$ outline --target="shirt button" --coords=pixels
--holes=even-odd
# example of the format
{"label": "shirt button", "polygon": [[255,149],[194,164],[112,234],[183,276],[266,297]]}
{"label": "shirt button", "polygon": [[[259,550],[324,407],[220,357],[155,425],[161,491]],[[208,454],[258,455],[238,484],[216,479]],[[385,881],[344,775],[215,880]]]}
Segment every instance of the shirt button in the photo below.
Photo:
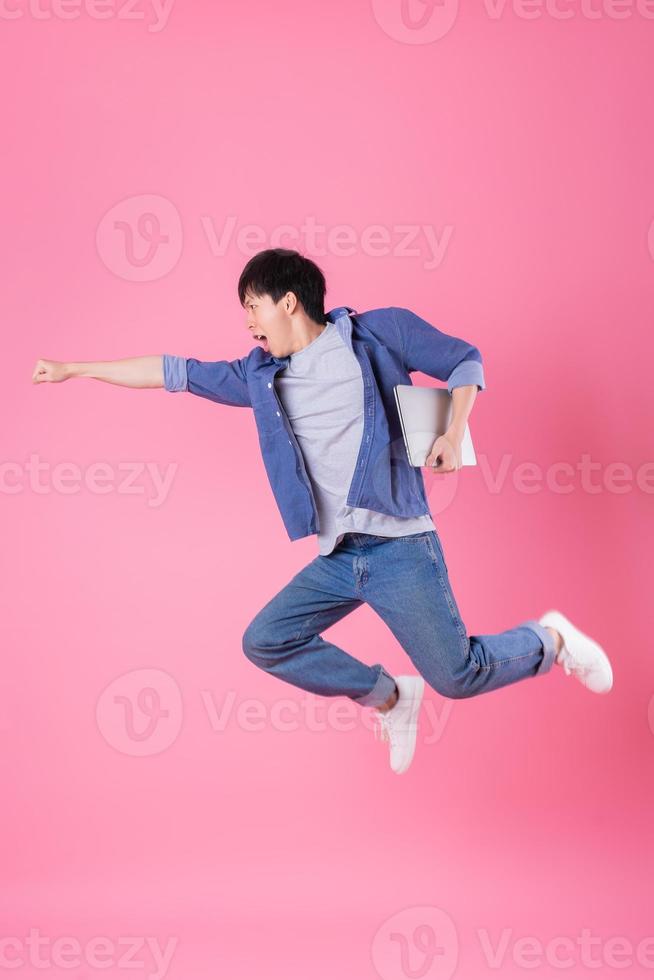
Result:
{"label": "shirt button", "polygon": [[279,416],[280,416],[280,412],[278,411],[276,411],[276,415]]}
{"label": "shirt button", "polygon": [[291,444],[292,446],[291,440],[288,440],[290,446]]}
{"label": "shirt button", "polygon": [[270,382],[268,382],[267,387],[270,388],[272,387],[272,383]]}

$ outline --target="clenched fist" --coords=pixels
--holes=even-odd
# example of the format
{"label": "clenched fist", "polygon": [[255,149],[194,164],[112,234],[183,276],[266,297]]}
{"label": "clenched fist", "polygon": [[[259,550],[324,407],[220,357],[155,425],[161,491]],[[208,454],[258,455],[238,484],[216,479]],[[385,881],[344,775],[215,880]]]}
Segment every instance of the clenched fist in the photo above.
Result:
{"label": "clenched fist", "polygon": [[461,439],[454,436],[442,435],[436,439],[428,455],[424,465],[430,467],[431,472],[438,473],[452,472],[458,470],[462,464],[462,458]]}
{"label": "clenched fist", "polygon": [[33,383],[50,382],[59,382],[67,380],[71,375],[65,363],[51,360],[39,359],[36,363],[33,373],[32,378]]}

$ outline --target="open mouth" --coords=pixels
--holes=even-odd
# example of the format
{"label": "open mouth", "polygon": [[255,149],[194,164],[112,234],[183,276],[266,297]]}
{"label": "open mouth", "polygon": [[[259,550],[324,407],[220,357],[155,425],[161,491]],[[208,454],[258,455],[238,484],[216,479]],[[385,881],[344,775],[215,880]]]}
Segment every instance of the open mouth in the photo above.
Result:
{"label": "open mouth", "polygon": [[267,351],[269,350],[268,341],[266,335],[253,335],[256,340],[260,342],[265,350]]}

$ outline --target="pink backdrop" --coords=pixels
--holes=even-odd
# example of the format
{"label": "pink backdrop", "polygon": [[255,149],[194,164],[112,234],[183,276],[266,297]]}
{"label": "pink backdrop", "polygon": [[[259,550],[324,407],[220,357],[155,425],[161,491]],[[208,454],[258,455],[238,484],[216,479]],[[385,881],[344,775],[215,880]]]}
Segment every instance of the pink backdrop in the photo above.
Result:
{"label": "pink backdrop", "polygon": [[[424,6],[422,2],[226,4],[8,0],[1,9],[4,359],[2,760],[4,789],[0,960],[16,977],[53,976],[295,980],[516,977],[652,975],[654,925],[649,912],[654,722],[649,553],[652,545],[651,379],[654,247],[654,155],[651,134],[653,7],[626,0]],[[298,247],[320,263],[329,280],[328,307],[404,305],[483,351],[487,382],[470,419],[481,464],[427,486],[467,631],[495,632],[559,606],[604,645],[613,661],[616,685],[608,698],[594,696],[560,671],[461,703],[427,692],[415,762],[406,777],[395,777],[364,713],[352,713],[347,699],[321,700],[266,676],[241,653],[242,631],[256,612],[317,550],[315,538],[289,543],[264,474],[252,413],[164,391],[130,390],[85,380],[55,386],[30,383],[35,359],[96,360],[165,352],[208,359],[241,357],[251,345],[236,294],[237,276],[251,254],[273,243]],[[406,673],[411,663],[383,624],[365,606],[332,628],[329,636],[363,659]]]}

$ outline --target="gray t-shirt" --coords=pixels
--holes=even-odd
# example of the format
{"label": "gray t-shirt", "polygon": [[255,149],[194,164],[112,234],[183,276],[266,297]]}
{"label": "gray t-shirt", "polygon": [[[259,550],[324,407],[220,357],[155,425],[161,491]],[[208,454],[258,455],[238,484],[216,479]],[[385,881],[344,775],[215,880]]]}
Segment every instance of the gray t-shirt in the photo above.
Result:
{"label": "gray t-shirt", "polygon": [[276,375],[275,386],[301,449],[316,502],[319,518],[318,542],[320,555],[328,555],[342,539],[345,533],[353,531],[395,537],[436,528],[429,514],[406,518],[396,517],[366,509],[346,506],[346,498],[353,476],[363,431],[364,393],[361,369],[355,354],[342,338],[335,324],[328,322],[322,332],[306,347],[291,355],[288,366]]}

